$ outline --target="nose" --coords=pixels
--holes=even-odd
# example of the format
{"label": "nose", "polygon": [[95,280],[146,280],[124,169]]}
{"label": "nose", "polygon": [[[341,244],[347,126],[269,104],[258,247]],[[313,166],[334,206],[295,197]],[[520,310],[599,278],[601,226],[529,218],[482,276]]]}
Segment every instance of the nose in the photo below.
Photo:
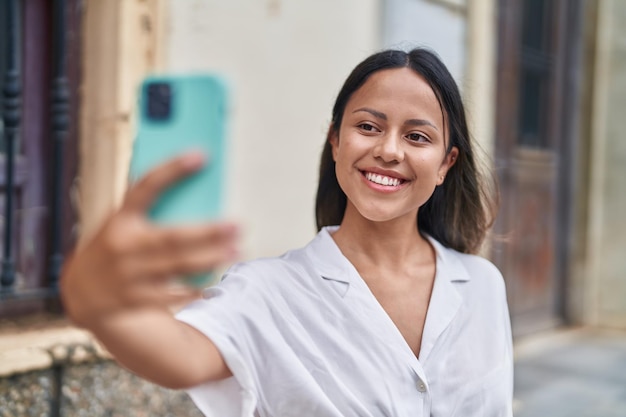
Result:
{"label": "nose", "polygon": [[401,162],[404,158],[404,151],[401,143],[402,139],[397,134],[387,134],[380,137],[379,138],[373,150],[373,156],[382,160],[386,163]]}

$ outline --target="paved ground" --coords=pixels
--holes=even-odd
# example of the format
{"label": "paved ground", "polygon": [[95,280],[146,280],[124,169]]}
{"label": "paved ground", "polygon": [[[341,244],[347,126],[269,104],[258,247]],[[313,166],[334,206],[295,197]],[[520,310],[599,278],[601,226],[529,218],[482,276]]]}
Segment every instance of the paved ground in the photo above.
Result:
{"label": "paved ground", "polygon": [[515,389],[515,397],[514,408],[516,417],[626,417],[626,332],[619,332],[579,329],[551,333],[516,342]]}

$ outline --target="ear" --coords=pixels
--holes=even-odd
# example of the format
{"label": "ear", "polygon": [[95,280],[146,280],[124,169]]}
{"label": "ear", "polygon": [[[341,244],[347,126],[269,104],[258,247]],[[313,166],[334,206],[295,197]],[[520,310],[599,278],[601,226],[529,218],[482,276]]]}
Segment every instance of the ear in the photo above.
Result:
{"label": "ear", "polygon": [[446,175],[449,170],[457,161],[459,152],[457,147],[453,146],[451,150],[447,153],[440,167],[438,172],[438,176],[437,185],[443,184]]}
{"label": "ear", "polygon": [[330,144],[332,149],[332,153],[333,159],[336,162],[339,143],[338,132],[335,130],[333,125],[331,124],[328,131],[327,136],[327,140]]}

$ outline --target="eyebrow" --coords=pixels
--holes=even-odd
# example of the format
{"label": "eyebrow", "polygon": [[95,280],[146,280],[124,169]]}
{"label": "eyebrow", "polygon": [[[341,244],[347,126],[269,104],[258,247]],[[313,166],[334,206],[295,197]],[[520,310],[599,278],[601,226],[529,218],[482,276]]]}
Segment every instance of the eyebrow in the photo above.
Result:
{"label": "eyebrow", "polygon": [[[430,126],[436,130],[438,130],[436,126],[431,122],[427,120],[423,119],[409,119],[405,121],[405,124],[415,126],[426,126],[424,125]],[[373,109],[365,107],[357,109],[352,112],[356,113],[361,111],[369,113],[378,118],[383,120],[387,120],[387,116],[383,113]]]}

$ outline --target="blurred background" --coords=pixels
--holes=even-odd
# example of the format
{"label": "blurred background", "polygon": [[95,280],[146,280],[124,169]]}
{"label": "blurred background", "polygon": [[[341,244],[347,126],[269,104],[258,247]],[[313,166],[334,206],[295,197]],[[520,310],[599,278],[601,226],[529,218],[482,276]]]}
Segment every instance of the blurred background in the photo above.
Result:
{"label": "blurred background", "polygon": [[65,322],[56,289],[63,258],[119,203],[125,189],[134,129],[137,86],[147,73],[211,71],[225,75],[230,85],[227,199],[228,216],[241,222],[244,230],[244,259],[276,255],[306,243],[315,235],[314,208],[318,163],[336,93],[353,67],[371,53],[386,47],[430,46],[441,56],[462,89],[473,134],[500,183],[501,211],[484,255],[498,265],[506,280],[516,351],[515,416],[626,416],[626,140],[626,1],[614,0],[3,0],[0,4],[0,216],[1,251],[0,338],[0,416],[199,416],[184,394],[157,388],[119,369],[88,335]]}

